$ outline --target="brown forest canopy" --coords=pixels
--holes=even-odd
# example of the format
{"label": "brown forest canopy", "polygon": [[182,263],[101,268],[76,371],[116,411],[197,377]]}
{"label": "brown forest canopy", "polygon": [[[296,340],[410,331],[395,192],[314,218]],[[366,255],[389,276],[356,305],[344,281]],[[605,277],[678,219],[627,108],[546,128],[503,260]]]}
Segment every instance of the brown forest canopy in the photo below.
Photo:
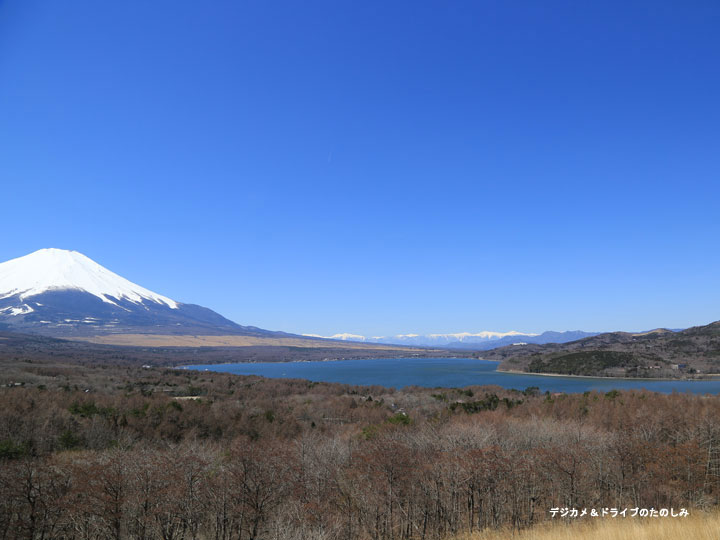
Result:
{"label": "brown forest canopy", "polygon": [[79,538],[365,539],[442,538],[457,532],[504,525],[525,526],[548,518],[548,509],[555,506],[709,507],[717,505],[720,482],[720,401],[716,396],[664,395],[642,392],[620,392],[555,395],[476,387],[461,389],[391,389],[236,376],[212,372],[6,361],[0,391],[0,538]]}

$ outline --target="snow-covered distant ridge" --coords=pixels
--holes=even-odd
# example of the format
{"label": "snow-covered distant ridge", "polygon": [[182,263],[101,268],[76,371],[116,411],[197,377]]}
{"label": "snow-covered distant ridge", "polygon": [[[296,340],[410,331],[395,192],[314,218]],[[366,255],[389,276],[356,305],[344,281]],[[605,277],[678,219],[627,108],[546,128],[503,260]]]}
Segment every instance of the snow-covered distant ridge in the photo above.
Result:
{"label": "snow-covered distant ridge", "polygon": [[[433,338],[449,339],[455,341],[464,341],[473,338],[488,339],[488,340],[501,338],[511,336],[536,336],[539,334],[531,333],[524,333],[515,331],[503,332],[483,331],[481,332],[473,333],[467,332],[440,334],[428,334],[428,337]],[[410,336],[414,336],[411,333]]]}
{"label": "snow-covered distant ridge", "polygon": [[361,341],[404,340],[420,338],[424,338],[432,340],[463,341],[467,341],[498,339],[511,336],[536,336],[539,334],[529,334],[512,330],[509,332],[491,332],[487,331],[479,332],[459,332],[452,334],[427,334],[423,335],[417,334],[399,334],[392,336],[379,336],[367,337],[356,334],[350,334],[346,333],[329,336],[322,336],[318,334],[303,334],[304,336],[328,339],[339,339],[347,341]]}
{"label": "snow-covered distant ridge", "polygon": [[[171,299],[153,292],[126,279],[105,268],[79,252],[50,248],[36,251],[28,255],[0,263],[0,300],[18,295],[21,301],[47,292],[68,290],[83,291],[99,298],[106,303],[116,305],[118,301],[125,300],[134,303],[153,302],[177,309],[179,304]],[[26,313],[33,308],[27,306],[22,310]]]}
{"label": "snow-covered distant ridge", "polygon": [[412,333],[389,336],[381,336],[367,337],[360,335],[348,333],[340,333],[329,336],[323,336],[315,334],[303,334],[309,337],[398,345],[475,349],[488,349],[500,346],[517,344],[557,342],[561,343],[595,335],[596,333],[579,331],[532,333],[526,333],[515,331],[501,332],[487,331],[479,332],[437,333],[421,335]]}
{"label": "snow-covered distant ridge", "polygon": [[355,334],[345,333],[341,333],[330,336],[324,336],[317,334],[302,334],[303,336],[308,337],[327,339],[341,340],[352,341],[365,341],[369,339],[364,336]]}

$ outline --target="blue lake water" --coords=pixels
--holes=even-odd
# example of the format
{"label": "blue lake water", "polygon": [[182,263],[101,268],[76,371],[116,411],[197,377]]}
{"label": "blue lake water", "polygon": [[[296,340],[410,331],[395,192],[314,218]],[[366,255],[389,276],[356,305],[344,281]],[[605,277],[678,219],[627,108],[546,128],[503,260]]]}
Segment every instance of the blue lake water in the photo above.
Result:
{"label": "blue lake water", "polygon": [[376,385],[399,388],[407,386],[438,387],[461,387],[473,385],[493,385],[521,390],[535,385],[542,391],[573,393],[595,390],[605,392],[615,389],[645,389],[662,393],[683,392],[718,394],[720,390],[720,380],[694,381],[670,381],[548,376],[506,373],[496,371],[498,362],[464,358],[403,358],[398,359],[373,359],[359,360],[228,364],[186,366],[185,369],[205,370],[245,375],[257,375],[273,378],[296,378],[324,382],[334,382],[358,385]]}

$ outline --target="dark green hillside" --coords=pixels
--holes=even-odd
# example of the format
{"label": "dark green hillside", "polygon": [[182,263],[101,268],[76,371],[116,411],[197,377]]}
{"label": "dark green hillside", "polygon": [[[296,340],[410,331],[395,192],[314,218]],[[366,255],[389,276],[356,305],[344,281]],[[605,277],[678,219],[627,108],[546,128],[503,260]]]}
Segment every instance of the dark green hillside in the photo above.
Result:
{"label": "dark green hillside", "polygon": [[541,357],[533,359],[528,366],[528,371],[539,373],[552,373],[572,375],[583,375],[592,376],[612,368],[623,368],[627,370],[642,368],[644,364],[641,359],[630,353],[610,351],[586,351],[555,356],[545,359]]}

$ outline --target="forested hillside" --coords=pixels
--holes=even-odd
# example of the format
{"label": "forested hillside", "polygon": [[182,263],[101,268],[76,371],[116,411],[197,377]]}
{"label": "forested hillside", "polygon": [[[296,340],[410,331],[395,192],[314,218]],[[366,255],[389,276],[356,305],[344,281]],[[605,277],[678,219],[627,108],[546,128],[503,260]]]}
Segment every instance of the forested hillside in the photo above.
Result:
{"label": "forested hillside", "polygon": [[549,373],[573,375],[666,378],[699,378],[720,374],[720,321],[676,332],[662,329],[641,333],[616,332],[606,333],[567,343],[554,343],[542,345],[531,344],[502,347],[482,354],[483,358],[502,361],[499,369],[541,373]]}

